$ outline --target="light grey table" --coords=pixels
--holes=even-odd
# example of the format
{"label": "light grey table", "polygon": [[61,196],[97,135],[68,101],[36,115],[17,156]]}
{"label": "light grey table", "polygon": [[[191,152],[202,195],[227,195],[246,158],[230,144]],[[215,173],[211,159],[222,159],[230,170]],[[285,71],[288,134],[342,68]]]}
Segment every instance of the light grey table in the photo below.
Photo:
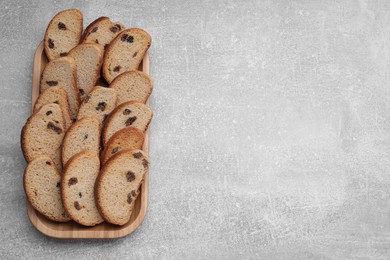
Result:
{"label": "light grey table", "polygon": [[[0,174],[0,259],[60,258],[79,259],[118,258],[127,259],[273,259],[301,259],[390,258],[390,2],[385,0],[373,1],[255,1],[78,1],[29,1],[1,0],[0,5],[0,97]],[[45,237],[35,230],[27,218],[25,197],[22,186],[22,176],[25,164],[19,145],[20,131],[30,112],[30,94],[34,50],[42,39],[47,23],[57,11],[73,7],[84,11],[85,25],[99,16],[105,15],[131,26],[144,28],[153,36],[151,50],[151,73],[156,85],[150,102],[156,114],[150,132],[151,158],[149,210],[143,225],[128,237],[117,240],[58,240]]]}

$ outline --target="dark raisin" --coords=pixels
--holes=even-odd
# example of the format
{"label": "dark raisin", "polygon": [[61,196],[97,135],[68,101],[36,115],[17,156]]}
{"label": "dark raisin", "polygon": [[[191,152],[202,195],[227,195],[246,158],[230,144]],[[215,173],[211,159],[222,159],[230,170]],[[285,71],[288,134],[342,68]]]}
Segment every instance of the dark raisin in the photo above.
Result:
{"label": "dark raisin", "polygon": [[59,104],[59,101],[57,100],[52,103]]}
{"label": "dark raisin", "polygon": [[130,109],[126,109],[123,111],[123,115],[128,115],[132,112],[131,111]]}
{"label": "dark raisin", "polygon": [[98,38],[97,40],[96,38],[95,43],[99,44]]}
{"label": "dark raisin", "polygon": [[131,193],[132,196],[135,197],[137,195],[135,190],[132,190]]}
{"label": "dark raisin", "polygon": [[47,166],[48,165],[52,165],[50,161],[46,161]]}
{"label": "dark raisin", "polygon": [[82,209],[81,208],[80,205],[78,201],[75,201],[74,203],[74,207],[78,210]]}
{"label": "dark raisin", "polygon": [[57,86],[58,85],[58,81],[46,81],[46,83],[50,86]]}
{"label": "dark raisin", "polygon": [[128,194],[127,199],[128,204],[131,204],[132,203],[132,199],[131,194]]}
{"label": "dark raisin", "polygon": [[83,102],[84,103],[88,103],[91,97],[92,96],[88,95],[84,97]]}
{"label": "dark raisin", "polygon": [[68,182],[68,186],[71,186],[77,184],[78,180],[76,177],[73,177],[69,179]]}
{"label": "dark raisin", "polygon": [[55,45],[54,46],[54,41],[53,40],[49,38],[48,41],[48,47],[51,49],[53,49]]}
{"label": "dark raisin", "polygon": [[60,55],[62,57],[64,57],[69,54],[66,52],[61,52]]}
{"label": "dark raisin", "polygon": [[86,140],[88,138],[88,134],[85,134],[84,136],[84,140]]}
{"label": "dark raisin", "polygon": [[52,114],[52,111],[47,111],[46,114],[48,116]]}
{"label": "dark raisin", "polygon": [[115,147],[112,151],[112,154],[114,154],[118,152],[119,151],[119,147]]}
{"label": "dark raisin", "polygon": [[108,46],[108,44],[105,44],[104,47],[105,51]]}
{"label": "dark raisin", "polygon": [[116,24],[117,25],[112,26],[110,29],[111,32],[116,33],[119,31],[120,31],[121,28],[120,25]]}
{"label": "dark raisin", "polygon": [[121,38],[122,41],[126,41],[130,43],[132,43],[134,39],[134,37],[130,35],[126,34],[123,34]]}
{"label": "dark raisin", "polygon": [[56,187],[59,188],[60,188],[61,185],[60,182],[57,182],[57,183]]}
{"label": "dark raisin", "polygon": [[145,158],[144,160],[143,158],[142,163],[144,167],[144,168],[148,168],[149,167],[149,163]]}
{"label": "dark raisin", "polygon": [[134,158],[138,158],[137,159],[142,157],[142,153],[140,152],[136,153],[133,154]]}
{"label": "dark raisin", "polygon": [[98,31],[98,27],[96,27],[92,29],[91,32],[92,33],[94,33]]}
{"label": "dark raisin", "polygon": [[47,126],[47,128],[52,130],[56,132],[57,134],[61,134],[62,133],[62,129],[56,126],[51,122],[49,122]]}
{"label": "dark raisin", "polygon": [[121,66],[119,65],[117,66],[115,66],[113,70],[115,72],[119,72],[121,68]]}
{"label": "dark raisin", "polygon": [[78,195],[79,195],[79,198],[82,198],[82,193],[80,191]]}
{"label": "dark raisin", "polygon": [[58,24],[58,29],[62,30],[66,30],[66,25],[64,23],[60,22]]}
{"label": "dark raisin", "polygon": [[135,180],[135,174],[133,172],[129,171],[126,173],[126,177],[128,182],[133,182],[131,181]]}
{"label": "dark raisin", "polygon": [[135,115],[134,117],[130,117],[127,121],[126,119],[125,125],[128,126],[132,125],[134,122],[134,120],[135,122],[137,118]]}
{"label": "dark raisin", "polygon": [[132,43],[134,39],[134,37],[130,35],[129,35],[126,40],[127,42]]}
{"label": "dark raisin", "polygon": [[138,52],[136,52],[131,56],[134,58],[137,56]]}
{"label": "dark raisin", "polygon": [[55,120],[53,121],[57,124],[59,124],[59,121]]}
{"label": "dark raisin", "polygon": [[77,119],[76,118],[72,118],[72,121],[73,123],[76,122]]}
{"label": "dark raisin", "polygon": [[80,88],[79,91],[80,95],[84,95],[85,93],[85,91],[84,90]]}
{"label": "dark raisin", "polygon": [[104,102],[99,102],[96,108],[95,108],[98,112],[99,110],[104,111],[106,107],[106,103]]}

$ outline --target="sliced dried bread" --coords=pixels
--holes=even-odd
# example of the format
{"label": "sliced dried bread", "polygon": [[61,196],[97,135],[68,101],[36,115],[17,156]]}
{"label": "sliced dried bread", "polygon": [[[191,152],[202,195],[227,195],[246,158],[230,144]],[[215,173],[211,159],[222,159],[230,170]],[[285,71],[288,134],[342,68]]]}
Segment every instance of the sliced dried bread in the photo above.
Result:
{"label": "sliced dried bread", "polygon": [[109,87],[116,90],[118,94],[118,98],[117,103],[119,105],[125,102],[130,101],[135,101],[145,103],[148,99],[153,89],[153,85],[152,81],[148,75],[140,71],[129,71],[121,74],[113,80]]}
{"label": "sliced dried bread", "polygon": [[130,126],[116,132],[109,140],[106,145],[101,155],[101,160],[103,164],[115,154],[122,150],[129,149],[131,150],[136,149],[142,149],[144,141],[144,133],[140,130],[134,127]]}
{"label": "sliced dried bread", "polygon": [[44,45],[46,54],[49,60],[52,60],[61,56],[66,56],[69,51],[73,48],[79,44],[83,29],[83,15],[79,10],[75,9],[69,9],[58,13],[52,19],[47,27],[44,39]]}
{"label": "sliced dried bread", "polygon": [[103,137],[103,143],[106,144],[111,137],[118,131],[126,127],[131,126],[135,127],[139,129],[144,133],[147,129],[153,116],[152,110],[146,105],[142,103],[130,101],[131,102],[126,102],[114,109],[106,120],[102,135]]}
{"label": "sliced dried bread", "polygon": [[88,150],[94,153],[98,156],[100,151],[100,136],[101,130],[100,123],[98,119],[93,117],[86,117],[82,119],[75,122],[69,129],[66,133],[62,145],[62,161],[64,166],[72,156],[84,150]]}
{"label": "sliced dried bread", "polygon": [[100,45],[92,43],[84,43],[86,44],[81,44],[72,49],[69,53],[68,56],[73,58],[75,60],[77,71],[77,87],[78,85],[81,100],[90,92],[97,82],[100,77],[100,73],[104,52],[103,48]]}
{"label": "sliced dried bread", "polygon": [[50,87],[55,86],[62,86],[67,93],[68,97],[69,105],[72,119],[75,119],[77,115],[78,107],[80,103],[80,99],[76,79],[76,64],[73,58],[69,57],[62,57],[51,61],[47,64],[42,74],[40,85],[40,91],[41,93]]}
{"label": "sliced dried bread", "polygon": [[42,92],[38,98],[34,106],[34,112],[38,111],[44,105],[52,103],[59,104],[63,113],[64,118],[66,127],[66,131],[69,128],[72,123],[72,121],[70,113],[69,105],[67,93],[64,89],[63,87],[51,87]]}
{"label": "sliced dried bread", "polygon": [[95,43],[100,44],[105,49],[109,44],[121,31],[125,29],[125,27],[122,23],[118,22],[111,22],[108,17],[100,17],[94,21],[85,29],[82,41],[85,43]]}
{"label": "sliced dried bread", "polygon": [[95,182],[100,170],[100,162],[98,157],[94,152],[88,151],[82,151],[72,157],[64,168],[64,172],[61,184],[61,191],[63,204],[69,216],[78,223],[87,226],[93,226],[104,221],[99,212],[95,203],[94,190]]}
{"label": "sliced dried bread", "polygon": [[24,189],[28,200],[31,204],[33,208],[51,220],[61,222],[68,222],[70,219],[63,206],[61,199],[61,193],[60,188],[61,178],[60,174],[54,165],[54,163],[49,156],[45,155],[38,157],[28,163],[24,173]]}
{"label": "sliced dried bread", "polygon": [[52,104],[43,105],[42,108],[32,115],[27,121],[22,130],[21,140],[23,153],[26,160],[29,162],[43,155],[47,155],[52,159],[59,170],[63,169],[62,168],[60,156],[60,148],[65,132],[65,124],[62,111],[59,105],[51,103]]}
{"label": "sliced dried bread", "polygon": [[140,150],[123,150],[114,156],[103,166],[95,185],[95,190],[97,205],[102,216],[107,222],[118,225],[124,225],[129,221],[139,192],[139,188],[149,166],[149,160],[146,154]]}
{"label": "sliced dried bread", "polygon": [[86,117],[95,117],[99,119],[100,123],[103,123],[104,119],[110,114],[112,110],[116,107],[117,95],[116,90],[99,86],[96,86],[83,100],[79,110],[77,119],[79,120]]}
{"label": "sliced dried bread", "polygon": [[107,48],[104,59],[103,68],[103,75],[107,82],[110,83],[114,80],[114,78],[126,71],[137,70],[146,52],[151,44],[151,36],[146,32],[141,29],[137,28],[133,28],[122,31],[110,44]]}

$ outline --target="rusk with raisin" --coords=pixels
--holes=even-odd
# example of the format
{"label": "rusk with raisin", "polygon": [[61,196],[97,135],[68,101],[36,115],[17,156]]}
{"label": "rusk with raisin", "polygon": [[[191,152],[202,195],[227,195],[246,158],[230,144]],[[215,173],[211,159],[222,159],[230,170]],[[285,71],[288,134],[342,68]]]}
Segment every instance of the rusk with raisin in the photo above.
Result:
{"label": "rusk with raisin", "polygon": [[62,168],[60,156],[60,149],[65,133],[65,124],[62,111],[59,105],[51,103],[52,104],[43,105],[42,108],[32,115],[30,116],[22,130],[21,141],[23,153],[27,163],[43,155],[47,155],[52,159],[60,172]]}
{"label": "rusk with raisin", "polygon": [[126,71],[137,70],[146,52],[151,44],[151,36],[146,32],[141,29],[137,28],[133,28],[122,31],[110,44],[107,48],[104,59],[103,68],[103,75],[107,82],[110,83],[119,75]]}
{"label": "rusk with raisin", "polygon": [[95,193],[97,205],[102,217],[108,222],[117,225],[124,225],[129,221],[138,195],[140,186],[143,179],[148,170],[149,164],[149,159],[143,151],[139,150],[123,150],[112,157],[103,167],[99,175],[95,185]]}
{"label": "rusk with raisin", "polygon": [[59,57],[66,56],[69,51],[73,48],[79,44],[83,29],[83,15],[79,10],[75,9],[69,9],[60,12],[54,16],[47,27],[44,39],[44,45],[46,54],[49,60],[52,60]]}
{"label": "rusk with raisin", "polygon": [[63,206],[61,199],[61,192],[60,190],[61,178],[60,174],[54,165],[54,163],[49,156],[43,155],[29,162],[25,170],[23,179],[25,192],[28,200],[31,203],[32,207],[46,217],[54,221],[63,222],[69,221],[70,219]]}
{"label": "rusk with raisin", "polygon": [[101,128],[100,123],[98,119],[93,117],[86,117],[82,119],[75,122],[69,129],[66,133],[62,145],[62,161],[64,166],[72,156],[84,150],[88,150],[95,153],[98,157],[100,150],[100,138]]}
{"label": "rusk with raisin", "polygon": [[75,119],[77,115],[78,107],[80,103],[80,98],[76,80],[76,64],[73,58],[69,57],[62,57],[51,61],[47,64],[42,74],[40,85],[40,93],[41,93],[50,87],[57,86],[61,86],[67,92],[70,110],[72,119]]}
{"label": "rusk with raisin", "polygon": [[131,102],[126,102],[114,109],[106,120],[102,135],[103,143],[106,144],[111,137],[118,131],[126,127],[131,126],[135,127],[139,129],[144,133],[147,129],[153,116],[153,113],[149,106],[142,103],[130,101]]}
{"label": "rusk with raisin", "polygon": [[82,151],[72,157],[64,168],[64,172],[61,184],[61,191],[63,204],[68,214],[73,220],[82,225],[89,226],[94,226],[104,221],[97,209],[94,194],[94,190],[95,182],[100,170],[100,162],[98,157],[94,152],[88,151]]}

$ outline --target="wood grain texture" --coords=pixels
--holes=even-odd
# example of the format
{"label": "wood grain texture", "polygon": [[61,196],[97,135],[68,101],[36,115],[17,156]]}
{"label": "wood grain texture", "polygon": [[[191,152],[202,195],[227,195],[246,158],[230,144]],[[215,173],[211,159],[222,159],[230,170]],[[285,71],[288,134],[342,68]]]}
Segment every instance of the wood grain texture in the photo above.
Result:
{"label": "wood grain texture", "polygon": [[[132,215],[129,222],[123,226],[117,226],[107,223],[103,223],[94,227],[84,227],[72,221],[68,223],[59,223],[51,221],[40,214],[27,202],[27,209],[29,218],[32,223],[39,231],[48,236],[58,238],[117,238],[125,236],[131,233],[139,227],[143,221],[147,211],[148,201],[148,183],[149,173],[146,173],[144,180],[141,186],[141,191],[136,201]],[[44,51],[43,41],[36,50],[34,58],[34,65],[32,87],[32,108],[39,95],[39,85],[41,74],[48,61]],[[149,58],[148,53],[146,53],[139,69],[149,75]],[[145,139],[143,149],[149,155],[149,151],[148,130],[145,135]]]}

